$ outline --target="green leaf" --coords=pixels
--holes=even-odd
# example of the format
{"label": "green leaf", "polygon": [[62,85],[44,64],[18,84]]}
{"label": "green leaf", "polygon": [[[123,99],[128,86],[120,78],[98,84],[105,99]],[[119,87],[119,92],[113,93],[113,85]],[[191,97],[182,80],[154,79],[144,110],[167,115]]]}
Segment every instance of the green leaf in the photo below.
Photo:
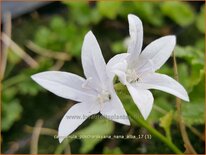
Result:
{"label": "green leaf", "polygon": [[14,87],[9,87],[8,89],[7,87],[5,91],[2,91],[2,99],[4,102],[8,102],[12,100],[18,92],[18,90]]}
{"label": "green leaf", "polygon": [[153,3],[147,2],[134,2],[135,12],[141,19],[142,20],[147,22],[155,26],[162,26],[164,21],[163,20],[163,16],[159,10],[160,9],[159,7],[159,3],[157,2]]}
{"label": "green leaf", "polygon": [[16,99],[17,100],[13,100],[7,103],[4,103],[2,111],[2,123],[1,128],[2,126],[2,131],[6,131],[10,129],[15,122],[16,121],[20,118],[22,110],[22,108],[18,100]]}
{"label": "green leaf", "polygon": [[171,136],[170,127],[172,123],[173,117],[173,112],[171,111],[169,112],[164,116],[160,118],[160,126],[165,130],[167,138],[168,137],[171,141]]}
{"label": "green leaf", "polygon": [[82,3],[74,2],[65,2],[67,1],[63,2],[69,7],[70,12],[71,16],[70,14],[71,19],[69,20],[73,20],[77,23],[82,26],[86,26],[92,23],[98,23],[101,19],[100,13],[98,11],[96,7],[91,7],[89,6],[89,2],[85,1],[80,2]]}
{"label": "green leaf", "polygon": [[203,86],[205,85],[205,77],[203,77],[200,82],[196,85],[194,87],[192,91],[189,95],[190,97],[190,102],[182,104],[182,114],[185,122],[190,125],[195,125],[204,124],[205,122],[205,103],[204,105],[205,99],[205,91]]}
{"label": "green leaf", "polygon": [[[112,133],[114,129],[114,125],[112,121],[105,119],[101,119],[103,118],[95,120],[95,121],[89,126],[81,130],[76,133],[75,134],[75,135],[82,136],[87,136],[85,135],[91,136],[89,135],[98,136],[103,136],[108,135]],[[82,153],[86,153],[92,150],[95,146],[97,144],[101,141],[104,139],[102,139],[97,137],[95,138],[86,138],[82,139],[82,147],[80,148],[80,152]]]}
{"label": "green leaf", "polygon": [[176,1],[166,1],[165,3],[164,1],[161,7],[162,13],[166,16],[167,16],[172,20],[181,26],[185,26],[189,25],[194,21],[195,17],[195,15],[191,7],[188,3],[184,2]]}
{"label": "green leaf", "polygon": [[51,21],[50,26],[52,30],[57,31],[61,31],[62,29],[63,27],[63,30],[66,26],[66,24],[63,18],[58,16],[54,16]]}
{"label": "green leaf", "polygon": [[[189,92],[191,92],[194,86],[198,84],[202,79],[204,75],[204,55],[203,51],[190,46],[185,47],[177,46],[176,45],[174,52],[175,50],[175,55],[180,58],[182,58],[188,61],[189,63],[189,65],[184,65],[184,68],[182,64],[180,66],[178,65],[179,72],[180,76],[180,81],[184,81],[183,82]],[[185,78],[186,77],[188,78]]]}
{"label": "green leaf", "polygon": [[[113,132],[114,128],[114,126],[113,122],[107,119],[103,119],[103,117],[99,118],[101,119],[97,119],[91,123],[91,124],[84,128],[76,132],[69,136],[73,137],[74,136],[80,138],[81,136],[82,143],[82,147],[81,145],[80,152],[82,153],[86,153],[92,150],[97,144],[103,140],[102,138],[98,138],[97,136],[105,136],[109,135]],[[74,138],[67,138],[56,148],[55,153],[56,154],[61,154],[66,147],[67,147],[68,143],[69,143],[76,139]],[[86,138],[89,136],[93,136],[93,138]]]}
{"label": "green leaf", "polygon": [[12,49],[8,48],[7,52],[8,54],[8,58],[7,56],[9,63],[13,64],[17,64],[22,60],[20,56],[15,53],[14,52]]}
{"label": "green leaf", "polygon": [[176,56],[182,58],[183,58],[188,61],[189,61],[190,64],[199,64],[204,65],[204,51],[194,47],[188,46],[184,47],[178,46],[176,46],[174,50]]}
{"label": "green leaf", "polygon": [[123,154],[123,153],[119,147],[112,148],[106,147],[104,147],[103,152],[103,154]]}
{"label": "green leaf", "polygon": [[165,115],[166,115],[167,112],[170,111],[174,110],[175,101],[175,99],[173,104],[171,99],[169,102],[168,97],[172,97],[170,95],[157,90],[157,92],[152,94],[154,94],[154,102],[152,110],[147,120],[148,121],[152,123],[157,122],[158,122],[159,119]]}
{"label": "green leaf", "polygon": [[182,104],[182,115],[186,124],[193,125],[204,124],[205,111],[204,104],[204,100],[200,101],[187,103]]}
{"label": "green leaf", "polygon": [[120,2],[108,1],[100,1],[97,3],[97,7],[101,15],[110,19],[115,19],[119,12],[119,10],[121,6],[122,2],[118,1]]}
{"label": "green leaf", "polygon": [[126,49],[124,45],[123,41],[116,41],[118,42],[114,42],[111,46],[112,51],[115,53],[122,53],[126,51]]}
{"label": "green leaf", "polygon": [[196,25],[199,31],[203,33],[205,33],[205,5],[202,5],[200,13],[197,17],[196,21]]}
{"label": "green leaf", "polygon": [[41,90],[43,89],[32,80],[27,78],[26,78],[26,80],[22,82],[17,85],[17,89],[20,91],[18,92],[25,95],[29,95],[33,96],[37,95],[37,93]]}

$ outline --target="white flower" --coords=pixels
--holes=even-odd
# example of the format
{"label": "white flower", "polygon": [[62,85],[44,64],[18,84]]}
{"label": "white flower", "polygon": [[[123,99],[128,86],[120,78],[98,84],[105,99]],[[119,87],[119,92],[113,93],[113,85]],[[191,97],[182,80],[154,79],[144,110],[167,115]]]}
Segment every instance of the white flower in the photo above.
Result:
{"label": "white flower", "polygon": [[[90,116],[99,112],[105,117],[109,119],[123,124],[130,125],[127,115],[122,104],[120,100],[116,94],[113,85],[113,79],[108,76],[106,69],[106,64],[101,52],[100,48],[96,39],[91,31],[86,34],[84,39],[81,58],[85,76],[86,76],[86,79],[74,74],[65,72],[55,71],[49,71],[36,74],[32,76],[33,81],[34,80],[43,87],[53,93],[61,97],[79,102],[70,108],[61,121],[59,127],[58,131],[59,141],[62,142],[64,138],[70,134]],[[120,117],[113,117],[118,116]]]}
{"label": "white flower", "polygon": [[169,36],[162,37],[156,40],[151,43],[141,52],[143,41],[143,29],[141,20],[136,16],[131,14],[128,15],[129,25],[130,40],[127,53],[120,54],[115,56],[108,62],[107,66],[107,70],[111,72],[109,76],[114,77],[114,74],[116,74],[121,82],[126,85],[134,101],[144,118],[146,119],[151,111],[154,99],[152,93],[147,89],[158,89],[174,95],[186,101],[190,101],[188,95],[185,89],[176,81],[170,77],[166,75],[155,73],[156,69],[157,70],[167,61],[171,54],[175,46],[176,42],[176,37],[171,35]]}

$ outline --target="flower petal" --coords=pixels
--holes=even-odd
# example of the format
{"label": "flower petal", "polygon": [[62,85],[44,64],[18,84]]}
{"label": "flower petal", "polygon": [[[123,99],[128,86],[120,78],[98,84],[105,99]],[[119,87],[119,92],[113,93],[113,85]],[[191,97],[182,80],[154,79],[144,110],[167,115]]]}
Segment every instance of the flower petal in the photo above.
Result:
{"label": "flower petal", "polygon": [[85,103],[78,103],[74,105],[67,111],[67,112],[64,116],[60,123],[58,130],[58,134],[59,140],[60,143],[69,135],[79,126],[90,116],[99,112],[99,108],[97,104]]}
{"label": "flower petal", "polygon": [[103,107],[101,108],[100,113],[105,117],[111,120],[122,124],[129,125],[130,125],[130,124],[126,111],[125,111],[123,106],[120,100],[116,94],[114,90],[111,97],[111,101],[104,103]]}
{"label": "flower petal", "polygon": [[119,78],[121,82],[125,84],[126,80],[126,75],[125,73],[127,68],[127,64],[126,59],[129,54],[127,53],[122,53],[124,54],[119,54],[110,59],[109,62],[108,62],[106,67],[108,75],[112,80],[116,74]]}
{"label": "flower petal", "polygon": [[153,62],[151,63],[155,65],[152,67],[156,70],[160,68],[169,58],[175,46],[176,42],[176,37],[171,35],[172,36],[168,36],[162,37],[156,40],[151,43],[144,49],[140,55],[139,59],[149,59]]}
{"label": "flower petal", "polygon": [[111,58],[108,62],[106,67],[108,71],[111,71],[117,68],[119,67],[115,67],[119,65],[117,64],[124,62],[129,55],[128,53],[121,53],[123,54],[118,54]]}
{"label": "flower petal", "polygon": [[90,30],[85,36],[82,48],[82,52],[81,56],[84,73],[87,78],[92,78],[93,80],[94,86],[97,87],[97,85],[104,85],[107,80],[106,69],[106,64],[102,54],[101,50],[97,41],[94,35]]}
{"label": "flower petal", "polygon": [[142,48],[143,40],[143,28],[141,20],[136,16],[131,14],[128,15],[129,29],[130,37],[131,37],[128,49],[128,53],[131,53],[131,58],[135,57],[133,56],[138,56],[140,53]]}
{"label": "flower petal", "polygon": [[127,87],[129,91],[131,96],[132,96],[134,102],[137,106],[140,112],[144,118],[145,119],[147,119],[152,109],[154,99],[152,94],[149,90],[143,89],[133,86],[129,84],[128,83]]}
{"label": "flower petal", "polygon": [[186,101],[189,101],[189,98],[187,93],[183,86],[178,83],[177,81],[166,75],[157,73],[152,73],[154,74],[147,74],[142,77],[138,82],[138,86],[143,88],[146,89],[156,89],[161,90],[174,95]]}
{"label": "flower petal", "polygon": [[58,96],[68,99],[69,99],[81,102],[83,101],[87,101],[89,97],[90,98],[91,98],[95,97],[91,94],[87,93],[87,92],[82,86],[85,81],[85,79],[77,75],[71,73],[56,71],[48,71],[46,72],[42,72],[31,76],[31,78],[35,81],[40,85],[51,92],[57,95]]}

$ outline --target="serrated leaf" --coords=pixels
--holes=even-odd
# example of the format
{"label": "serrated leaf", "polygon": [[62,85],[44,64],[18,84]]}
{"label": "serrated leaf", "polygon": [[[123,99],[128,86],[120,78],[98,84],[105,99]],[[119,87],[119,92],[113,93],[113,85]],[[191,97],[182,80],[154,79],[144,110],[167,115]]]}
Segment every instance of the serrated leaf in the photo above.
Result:
{"label": "serrated leaf", "polygon": [[182,115],[186,124],[193,125],[204,124],[204,118],[205,114],[204,101],[196,103],[193,102],[182,104]]}

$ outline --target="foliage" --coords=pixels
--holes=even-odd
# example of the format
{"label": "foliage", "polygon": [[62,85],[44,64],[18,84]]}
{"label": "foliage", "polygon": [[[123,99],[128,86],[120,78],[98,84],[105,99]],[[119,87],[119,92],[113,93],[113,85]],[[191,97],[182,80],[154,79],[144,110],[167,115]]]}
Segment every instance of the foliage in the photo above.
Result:
{"label": "foliage", "polygon": [[[38,67],[34,68],[26,64],[24,58],[18,56],[12,48],[8,49],[7,67],[3,81],[2,102],[2,132],[10,134],[13,142],[12,129],[22,133],[22,128],[15,127],[15,124],[22,126],[26,124],[35,125],[29,118],[22,117],[30,115],[27,113],[29,105],[34,112],[31,117],[33,121],[41,117],[47,120],[51,119],[45,115],[39,115],[35,105],[31,104],[33,99],[36,104],[46,102],[46,108],[42,110],[46,113],[51,110],[49,105],[58,107],[53,113],[59,113],[62,109],[58,108],[64,105],[57,105],[50,97],[51,94],[45,91],[31,80],[30,76],[38,72],[49,70],[62,70],[82,74],[81,63],[80,59],[82,42],[86,32],[92,29],[98,37],[102,48],[103,54],[106,58],[111,58],[114,54],[126,52],[128,40],[128,29],[127,14],[132,13],[140,17],[143,22],[144,30],[144,47],[155,38],[174,33],[177,37],[177,45],[174,51],[177,58],[179,76],[179,80],[189,93],[190,101],[189,103],[182,102],[182,116],[187,126],[199,127],[203,127],[205,122],[204,100],[205,96],[204,87],[205,81],[204,68],[205,60],[204,58],[205,44],[204,36],[205,32],[205,15],[204,4],[198,3],[200,11],[190,2],[171,1],[157,2],[117,1],[119,2],[112,1],[88,2],[84,1],[78,2],[72,2],[64,1],[63,3],[67,9],[64,16],[57,14],[48,19],[44,19],[40,14],[40,19],[33,19],[35,24],[39,25],[31,30],[33,33],[31,37],[27,37],[26,40],[20,40],[25,44],[20,44],[24,51],[30,55],[38,63]],[[176,116],[175,97],[159,91],[153,91],[154,97],[154,106],[150,115],[147,121],[152,125],[160,127],[163,132],[174,140],[178,135],[178,129],[173,127],[176,122]],[[112,146],[107,146],[104,139],[81,139],[80,141],[73,140],[60,145],[55,142],[52,145],[52,153],[55,152],[59,154],[63,152],[69,142],[71,146],[72,153],[92,153],[96,151],[99,144],[103,145],[101,153],[109,154],[126,153],[127,147],[131,150],[137,151],[136,146],[140,144],[145,145],[142,141],[135,142],[129,140],[125,147],[125,144],[119,140],[119,145]],[[78,129],[75,134],[79,135],[89,133],[102,135],[125,131],[123,127],[119,128],[115,128],[112,122],[104,120],[92,120],[87,127]],[[53,54],[64,52],[73,58],[67,62],[61,61],[55,58],[46,57],[41,54],[33,53],[33,49],[24,46],[28,40],[32,40],[38,46],[44,48]],[[141,117],[136,106],[129,103],[130,96],[125,92],[119,91],[122,102],[127,103],[127,108],[138,117]],[[173,76],[172,57],[158,72],[167,74]],[[13,27],[13,40],[17,43],[22,33],[29,33],[17,25]],[[55,119],[51,124],[50,128],[57,129],[59,121]],[[139,127],[132,126],[131,129],[139,133]],[[205,152],[200,145],[196,149],[201,153]],[[146,149],[147,154],[159,151]],[[80,142],[81,145],[77,145],[73,150],[72,144]],[[156,146],[156,142],[149,142],[152,148]],[[24,27],[33,25],[29,22],[25,22]],[[4,148],[8,147],[7,143],[11,142],[5,140]],[[42,99],[41,94],[45,94],[48,98]],[[39,23],[39,20],[45,20],[45,23]],[[195,139],[197,138],[192,132],[191,136]],[[40,148],[46,151],[43,144]],[[188,38],[188,32],[193,33]],[[58,67],[63,62],[63,66]],[[62,103],[67,101],[58,101]]]}
{"label": "foliage", "polygon": [[191,7],[191,6],[184,2],[180,2],[176,1],[175,2],[169,1],[171,2],[166,2],[162,5],[161,9],[162,9],[163,14],[167,16],[173,20],[178,24],[181,26],[186,26],[190,24],[194,21],[194,17],[195,17],[194,13]]}

